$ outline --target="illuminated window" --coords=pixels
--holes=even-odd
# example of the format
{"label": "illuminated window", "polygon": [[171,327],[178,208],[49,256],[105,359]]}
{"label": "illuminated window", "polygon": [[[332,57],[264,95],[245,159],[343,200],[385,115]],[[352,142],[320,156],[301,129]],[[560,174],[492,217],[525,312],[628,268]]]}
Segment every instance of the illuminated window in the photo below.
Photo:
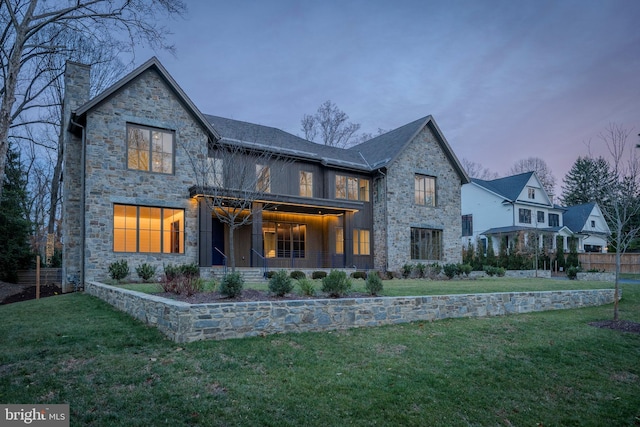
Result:
{"label": "illuminated window", "polygon": [[184,210],[180,209],[159,208],[128,205],[114,205],[114,213],[113,218],[114,252],[168,253],[184,253]]}
{"label": "illuminated window", "polygon": [[353,229],[353,251],[354,255],[370,255],[370,231],[362,229]]}
{"label": "illuminated window", "polygon": [[415,203],[419,205],[432,206],[436,206],[436,196],[435,189],[436,179],[433,177],[423,175],[415,174]]}
{"label": "illuminated window", "polygon": [[344,254],[344,229],[341,227],[337,227],[336,230],[336,254]]}
{"label": "illuminated window", "polygon": [[306,240],[306,225],[301,224],[264,222],[263,227],[263,241],[265,258],[305,258]]}
{"label": "illuminated window", "polygon": [[271,191],[270,169],[269,166],[263,165],[256,165],[256,191],[263,193],[270,193]]}
{"label": "illuminated window", "polygon": [[128,169],[145,171],[168,174],[173,174],[174,152],[174,133],[168,131],[129,124],[127,127],[127,147]]}
{"label": "illuminated window", "polygon": [[313,176],[312,172],[308,171],[300,171],[300,196],[307,197],[313,197]]}
{"label": "illuminated window", "polygon": [[421,228],[411,228],[411,259],[420,260],[442,260],[442,231],[440,230]]}
{"label": "illuminated window", "polygon": [[340,199],[344,199],[365,201],[369,201],[369,180],[361,178],[349,177],[341,175],[336,175],[336,198]]}

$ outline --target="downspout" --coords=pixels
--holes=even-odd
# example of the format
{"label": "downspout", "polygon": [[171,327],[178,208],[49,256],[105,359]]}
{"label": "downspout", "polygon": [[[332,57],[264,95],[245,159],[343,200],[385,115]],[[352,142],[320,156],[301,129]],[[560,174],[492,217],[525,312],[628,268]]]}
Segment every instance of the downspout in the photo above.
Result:
{"label": "downspout", "polygon": [[75,285],[74,291],[78,291],[80,288],[84,289],[85,271],[85,254],[86,232],[85,227],[86,217],[86,205],[85,182],[86,168],[85,164],[86,160],[86,153],[85,149],[86,137],[86,132],[85,127],[76,122],[71,118],[70,120],[71,124],[82,129],[81,146],[81,193],[80,204],[82,209],[81,222],[81,260],[80,283]]}
{"label": "downspout", "polygon": [[[385,223],[388,219],[387,212],[387,202],[388,198],[387,187],[387,177],[380,167],[377,172],[383,176],[384,184],[384,188],[383,211],[383,218],[385,219]],[[388,224],[384,227],[385,229],[386,252],[385,257],[385,271],[388,271],[389,263],[389,247],[388,228]]]}

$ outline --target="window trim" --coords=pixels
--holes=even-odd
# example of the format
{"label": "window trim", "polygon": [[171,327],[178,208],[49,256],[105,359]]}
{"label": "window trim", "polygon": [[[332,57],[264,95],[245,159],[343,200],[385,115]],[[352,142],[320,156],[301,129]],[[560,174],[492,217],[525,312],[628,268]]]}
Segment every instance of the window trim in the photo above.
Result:
{"label": "window trim", "polygon": [[335,198],[339,199],[369,202],[370,198],[369,194],[370,190],[370,184],[369,180],[370,179],[339,174],[335,174]]}
{"label": "window trim", "polygon": [[[133,123],[126,123],[126,170],[143,172],[166,175],[175,175],[175,162],[176,140],[175,130],[173,130],[150,126]],[[145,169],[130,166],[130,151],[133,149],[130,143],[131,129],[137,129],[141,131],[147,131],[148,135],[149,151],[147,152],[148,160],[148,167]],[[152,141],[154,132],[170,135],[171,137],[171,153],[170,172],[158,171],[154,170],[154,153],[160,154],[161,157],[166,152],[162,151],[158,153],[154,151],[154,147]],[[142,152],[142,150],[138,150],[137,151]],[[162,165],[162,160],[160,164]]]}

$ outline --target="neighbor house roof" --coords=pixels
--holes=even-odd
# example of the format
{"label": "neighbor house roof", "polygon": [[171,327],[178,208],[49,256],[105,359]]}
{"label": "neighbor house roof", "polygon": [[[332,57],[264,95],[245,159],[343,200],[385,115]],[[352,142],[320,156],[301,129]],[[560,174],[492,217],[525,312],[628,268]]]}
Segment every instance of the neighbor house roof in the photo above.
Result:
{"label": "neighbor house roof", "polygon": [[475,178],[472,179],[472,182],[487,189],[488,190],[510,201],[515,201],[521,193],[530,179],[534,172],[528,172],[520,174],[488,181]]}
{"label": "neighbor house roof", "polygon": [[[590,202],[565,208],[566,210],[563,216],[564,225],[571,229],[575,233],[579,233],[583,231],[592,212],[597,205],[595,202]],[[608,232],[604,232],[588,231],[592,234],[609,234]]]}

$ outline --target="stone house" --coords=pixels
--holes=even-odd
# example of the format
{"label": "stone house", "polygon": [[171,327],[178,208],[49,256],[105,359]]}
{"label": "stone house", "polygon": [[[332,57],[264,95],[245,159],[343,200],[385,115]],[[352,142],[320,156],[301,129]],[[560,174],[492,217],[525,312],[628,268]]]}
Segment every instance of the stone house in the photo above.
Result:
{"label": "stone house", "polygon": [[[196,263],[204,268],[225,264],[232,256],[237,267],[300,268],[306,269],[355,267],[359,269],[399,270],[404,263],[459,262],[461,258],[461,186],[470,180],[432,117],[427,116],[348,149],[323,146],[271,127],[202,114],[157,59],[153,57],[97,96],[89,99],[89,67],[69,62],[65,74],[65,132],[63,194],[63,278],[66,290],[87,280],[107,278],[109,264],[125,258],[132,270],[143,263],[157,266]],[[239,223],[230,239],[230,227],[216,215],[231,205],[237,210]],[[226,155],[237,153],[231,162]],[[235,241],[232,254],[229,241]]]}
{"label": "stone house", "polygon": [[539,236],[541,246],[545,241],[546,247],[553,252],[557,249],[556,244],[556,237],[562,238],[563,250],[568,251],[570,238],[576,238],[578,252],[606,252],[607,240],[611,232],[597,203],[592,203],[571,207],[562,207],[554,204],[542,185],[534,171],[492,180],[473,179],[462,187],[462,244],[466,247],[470,242],[474,247],[478,242],[486,248],[488,237],[492,237],[494,252],[498,253],[501,239],[505,239],[508,245],[521,235],[526,237],[532,233]]}

